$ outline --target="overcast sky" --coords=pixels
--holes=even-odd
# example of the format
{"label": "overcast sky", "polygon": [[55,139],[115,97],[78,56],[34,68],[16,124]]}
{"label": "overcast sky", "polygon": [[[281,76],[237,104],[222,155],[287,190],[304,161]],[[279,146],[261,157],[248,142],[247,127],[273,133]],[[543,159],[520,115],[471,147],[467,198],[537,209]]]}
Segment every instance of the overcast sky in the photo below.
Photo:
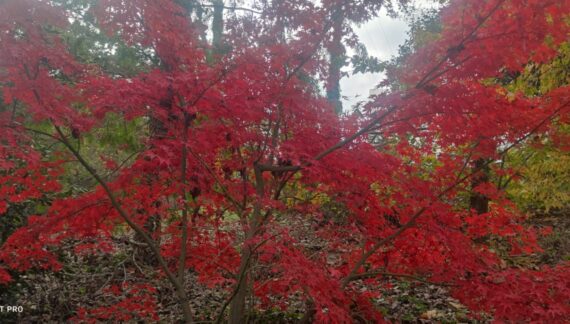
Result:
{"label": "overcast sky", "polygon": [[[377,57],[383,60],[387,60],[393,55],[397,54],[399,45],[403,44],[406,39],[406,34],[409,29],[408,23],[402,19],[395,19],[387,16],[385,11],[382,11],[378,17],[359,27],[356,27],[355,30],[361,41],[366,45],[369,55]],[[371,74],[364,74],[350,75],[341,79],[341,95],[347,99],[342,99],[345,112],[359,101],[365,100],[369,95],[369,91],[377,85],[382,80],[383,76],[381,73]],[[419,8],[434,8],[438,7],[434,0],[416,0],[412,3]],[[350,67],[345,69],[349,71]],[[348,53],[349,57],[352,54]]]}

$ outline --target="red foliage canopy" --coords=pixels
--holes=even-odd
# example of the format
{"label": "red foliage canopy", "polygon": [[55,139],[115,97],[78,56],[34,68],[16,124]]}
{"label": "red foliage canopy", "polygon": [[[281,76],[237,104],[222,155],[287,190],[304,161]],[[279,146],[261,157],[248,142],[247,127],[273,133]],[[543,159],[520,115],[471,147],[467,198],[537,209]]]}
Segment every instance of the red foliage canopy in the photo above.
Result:
{"label": "red foliage canopy", "polygon": [[[457,207],[458,198],[470,189],[469,177],[481,170],[466,167],[476,158],[492,161],[533,134],[547,131],[553,118],[569,118],[570,88],[561,87],[538,99],[508,94],[492,79],[522,70],[527,62],[545,62],[555,57],[557,46],[568,39],[569,0],[523,0],[453,1],[442,13],[442,36],[417,52],[389,76],[406,86],[371,98],[361,116],[338,117],[313,84],[326,80],[327,65],[321,51],[331,40],[330,20],[341,7],[354,20],[369,18],[383,1],[353,2],[326,0],[319,6],[308,0],[278,1],[266,7],[258,18],[244,17],[228,21],[226,38],[230,50],[212,60],[210,47],[200,37],[200,27],[189,19],[187,9],[170,0],[101,1],[90,9],[104,32],[120,35],[126,43],[150,49],[161,60],[158,67],[130,78],[107,74],[100,66],[80,62],[70,54],[58,31],[66,28],[69,12],[49,1],[7,0],[0,4],[0,70],[4,105],[25,104],[25,116],[8,109],[0,111],[0,214],[13,204],[59,192],[63,161],[73,157],[99,184],[93,191],[77,196],[54,199],[46,214],[29,217],[27,225],[17,230],[0,248],[0,283],[10,281],[9,271],[24,271],[33,267],[58,271],[60,264],[49,248],[69,239],[96,238],[96,245],[82,248],[109,250],[115,228],[126,224],[151,247],[160,269],[177,290],[181,303],[185,304],[184,269],[193,269],[204,283],[229,287],[232,312],[239,312],[245,282],[254,282],[253,290],[264,306],[276,301],[269,296],[287,296],[298,291],[314,305],[318,322],[350,322],[354,311],[370,319],[382,320],[369,301],[374,295],[356,288],[355,280],[375,281],[386,275],[419,275],[452,285],[454,294],[472,309],[492,312],[497,320],[563,320],[570,315],[569,263],[536,271],[503,268],[498,256],[477,238],[493,235],[506,238],[515,253],[538,251],[535,232],[520,225],[521,215],[491,183],[476,188],[496,201],[489,213],[479,215]],[[72,139],[101,126],[105,116],[112,112],[128,120],[153,117],[164,129],[162,136],[149,136],[133,163],[122,167],[113,180],[105,180],[74,144]],[[134,300],[124,303],[142,317],[156,318],[152,287],[114,287],[117,294],[127,290]],[[343,222],[324,219],[317,197],[340,203],[349,215]],[[38,134],[60,142],[58,159],[36,150],[32,138]],[[324,247],[315,253],[302,244],[297,230],[304,226],[324,243]],[[154,214],[166,220],[158,232],[145,232],[144,223]],[[78,310],[78,318],[110,319],[104,309]],[[251,274],[251,259],[269,268],[261,281]],[[368,134],[373,132],[385,140],[381,147],[370,145]],[[52,124],[49,132],[32,127],[39,122]],[[316,199],[297,199],[296,191]],[[337,260],[330,263],[332,250]]]}

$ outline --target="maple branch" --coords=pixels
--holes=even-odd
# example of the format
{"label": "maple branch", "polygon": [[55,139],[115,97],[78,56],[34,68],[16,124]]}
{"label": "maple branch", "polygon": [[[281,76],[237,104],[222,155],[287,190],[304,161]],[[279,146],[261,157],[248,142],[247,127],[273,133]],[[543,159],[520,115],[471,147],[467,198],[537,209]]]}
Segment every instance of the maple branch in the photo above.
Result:
{"label": "maple branch", "polygon": [[249,265],[251,261],[253,253],[268,241],[278,235],[273,235],[260,242],[255,246],[251,249],[251,253],[249,253],[245,262],[246,266],[241,269],[238,275],[236,285],[232,292],[221,307],[215,322],[217,324],[221,323],[222,319],[223,319],[223,315],[226,309],[235,297],[239,291],[242,286],[244,281],[245,281],[246,275],[249,270]]}
{"label": "maple branch", "polygon": [[219,178],[211,169],[199,155],[198,155],[189,148],[187,148],[188,151],[200,164],[212,177],[214,180],[219,186],[222,191],[222,193],[238,210],[242,210],[246,207],[241,205],[229,194],[229,192],[222,182]]}
{"label": "maple branch", "polygon": [[[324,150],[318,154],[313,158],[313,161],[318,161],[346,145],[346,144],[350,143],[360,136],[366,133],[385,118],[396,109],[396,107],[392,107],[376,118],[367,125],[356,132],[350,136],[338,142],[334,145]],[[285,172],[290,171],[296,172],[312,164],[312,163],[308,161],[296,166],[278,166],[274,165],[258,164],[261,171]]]}
{"label": "maple branch", "polygon": [[230,71],[231,69],[235,67],[235,65],[231,65],[227,67],[222,69],[220,75],[201,90],[193,100],[186,106],[191,107],[192,107],[196,105],[203,97],[208,91],[224,79]]}
{"label": "maple branch", "polygon": [[187,148],[189,124],[190,122],[190,117],[188,113],[184,111],[184,125],[182,137],[181,171],[181,198],[183,202],[181,228],[181,234],[180,253],[178,267],[178,279],[184,288],[185,282],[185,264],[187,251],[188,231],[188,195],[186,187],[187,183],[186,179],[188,150]]}
{"label": "maple branch", "polygon": [[57,141],[58,142],[60,142],[59,138],[55,136],[52,134],[39,130],[38,130],[21,125],[20,123],[15,121],[11,121],[11,124],[1,125],[0,126],[1,127],[5,128],[16,129],[19,127],[27,131],[29,131],[51,138]]}
{"label": "maple branch", "polygon": [[[323,158],[344,146],[363,134],[368,132],[377,124],[386,118],[390,113],[396,109],[396,107],[392,107],[376,118],[366,126],[346,139],[340,141],[336,144],[318,154],[313,160],[317,161]],[[284,172],[292,171],[283,178],[274,194],[273,199],[278,199],[285,186],[294,175],[297,172],[303,168],[311,165],[312,163],[307,161],[297,166],[280,166],[259,164],[259,166],[261,171]]]}
{"label": "maple branch", "polygon": [[290,79],[303,67],[318,50],[328,30],[332,25],[333,24],[328,25],[327,23],[324,28],[322,34],[322,36],[315,45],[313,49],[307,54],[302,59],[300,62],[291,72],[287,73],[284,84],[287,84]]}
{"label": "maple branch", "polygon": [[469,174],[464,176],[448,187],[438,195],[428,205],[421,208],[410,218],[410,220],[400,227],[395,232],[376,242],[370,250],[366,251],[356,263],[350,272],[349,275],[342,280],[342,288],[346,287],[348,284],[357,273],[359,269],[363,266],[370,256],[372,256],[380,247],[396,238],[405,231],[415,225],[418,218],[432,205],[446,194],[458,186],[491,162],[489,161],[475,169]]}
{"label": "maple branch", "polygon": [[[461,61],[449,66],[441,71],[430,77],[426,80],[424,85],[422,86],[420,86],[420,88],[426,85],[430,82],[436,79],[445,74],[452,69],[462,65],[463,64],[473,57],[474,56],[468,56]],[[436,71],[434,71],[430,73],[434,73]]]}
{"label": "maple branch", "polygon": [[275,156],[274,158],[274,153],[277,146],[277,143],[279,136],[281,126],[283,109],[281,101],[277,107],[277,118],[274,125],[272,134],[271,135],[271,148],[272,150],[269,159],[270,163],[273,163]]}
{"label": "maple branch", "polygon": [[167,277],[177,291],[186,322],[191,324],[192,320],[192,313],[188,301],[187,295],[184,288],[174,274],[170,270],[167,263],[162,256],[159,248],[154,240],[135,222],[132,219],[117,200],[114,194],[106,182],[101,177],[98,173],[83,157],[67,139],[60,127],[54,124],[56,130],[60,137],[58,138],[60,142],[64,144],[77,159],[80,164],[93,176],[106,193],[113,207],[123,219],[136,233],[140,235],[151,250],[161,266]]}
{"label": "maple branch", "polygon": [[465,161],[462,166],[462,167],[458,173],[455,181],[459,180],[459,178],[464,174],[462,173],[466,170],[469,163],[473,154],[480,143],[480,141],[476,142],[478,143],[475,143],[469,152],[467,158],[466,156]]}
{"label": "maple branch", "polygon": [[[535,155],[535,152],[532,152],[529,154],[521,160],[521,166],[518,167],[516,171],[505,179],[503,174],[500,176],[497,187],[500,190],[505,190],[512,180],[517,176],[522,176],[521,172],[520,172],[526,165],[526,164],[529,160],[531,158]],[[502,159],[501,164],[501,169],[504,170],[504,166],[506,157]],[[504,184],[503,182],[504,179]]]}
{"label": "maple branch", "polygon": [[379,124],[371,128],[369,134],[376,135],[381,135],[383,134],[379,131],[386,126],[392,125],[401,122],[407,122],[415,118],[429,116],[444,113],[441,111],[433,111],[429,112],[423,113],[412,115],[413,116],[403,117],[398,119],[394,119],[389,121],[385,123]]}
{"label": "maple branch", "polygon": [[441,76],[441,73],[436,75],[434,78],[430,76],[437,71],[451,56],[455,55],[464,48],[465,42],[469,40],[482,26],[500,7],[506,0],[500,0],[489,12],[486,16],[481,18],[476,26],[455,46],[450,48],[441,60],[416,84],[415,88],[420,89],[433,80],[437,77]]}
{"label": "maple branch", "polygon": [[251,248],[248,243],[257,233],[259,227],[263,219],[262,213],[263,201],[265,183],[263,178],[263,174],[256,163],[254,166],[256,200],[253,207],[253,211],[249,222],[241,255],[241,259],[239,269],[239,280],[236,285],[235,292],[230,299],[228,303],[232,304],[231,308],[230,319],[230,323],[238,323],[242,320],[244,307],[245,307],[245,300],[247,292],[247,274],[249,270],[250,261],[255,251],[255,248]]}
{"label": "maple branch", "polygon": [[[195,254],[192,257],[199,260],[205,261],[203,265],[208,265],[212,264],[218,267],[223,271],[225,272],[228,277],[236,279],[236,274],[235,274],[233,269],[228,268],[228,266],[215,260],[217,259],[213,256],[207,256],[207,257]],[[220,254],[219,252],[218,255]]]}
{"label": "maple branch", "polygon": [[[370,256],[372,256],[380,247],[396,238],[406,230],[412,227],[416,224],[416,220],[433,204],[468,179],[485,167],[491,164],[494,160],[489,160],[472,170],[472,172],[461,177],[435,197],[428,205],[421,208],[412,216],[408,222],[401,226],[398,230],[386,237],[376,242],[371,249],[364,253],[354,266],[348,275],[342,281],[342,287],[345,288],[354,277]],[[567,107],[570,103],[569,101],[559,107],[534,127],[526,134],[514,142],[499,153],[499,157],[505,154],[513,148],[524,141],[538,130],[545,124],[551,120],[563,109]]]}
{"label": "maple branch", "polygon": [[[188,211],[188,200],[186,187],[187,181],[186,182],[188,150],[188,133],[190,124],[192,121],[192,116],[185,110],[183,110],[184,120],[182,139],[181,170],[181,183],[182,187],[181,192],[181,198],[184,202],[184,206],[182,209],[181,232],[181,249],[178,266],[178,279],[183,288],[185,285],[185,262],[187,253],[188,231],[188,220],[189,216]],[[223,80],[229,70],[224,69],[220,75],[201,90],[193,100],[189,104],[183,106],[191,107],[195,106],[211,88]],[[199,208],[198,206],[194,213],[195,215]]]}
{"label": "maple branch", "polygon": [[[93,177],[100,185],[107,195],[113,207],[123,219],[136,233],[140,235],[149,247],[161,266],[167,277],[176,290],[186,323],[192,323],[193,319],[192,312],[188,300],[185,288],[170,270],[167,263],[162,256],[160,252],[160,248],[152,238],[137,224],[131,218],[118,202],[114,194],[103,178],[97,172],[83,157],[80,153],[68,140],[62,131],[60,127],[52,121],[53,125],[59,135],[59,139],[51,134],[47,135],[54,138],[64,144],[80,163]],[[42,103],[39,93],[34,88],[33,93],[38,104]],[[28,79],[30,75],[26,65],[24,65]]]}
{"label": "maple branch", "polygon": [[[102,176],[104,179],[108,181],[112,176],[123,168],[132,158],[146,150],[146,148],[143,150],[138,150],[134,152],[133,152],[120,163],[116,167],[106,174]],[[92,179],[92,175],[85,175],[87,176],[78,179],[76,183],[82,183],[88,181]],[[60,143],[59,139],[55,138],[57,139]],[[75,160],[72,162],[76,162]]]}
{"label": "maple branch", "polygon": [[343,6],[348,1],[344,1],[342,5],[334,9],[326,23],[323,28],[321,35],[314,47],[309,53],[308,55],[304,56],[300,63],[289,73],[288,73],[286,78],[285,83],[289,81],[292,77],[294,75],[306,64],[313,55],[317,52],[325,38],[326,34],[333,26],[333,22],[337,16],[341,14],[341,10],[339,8]]}
{"label": "maple branch", "polygon": [[562,110],[570,105],[570,101],[568,101],[553,111],[550,115],[545,118],[539,123],[534,127],[526,134],[519,139],[514,142],[506,148],[499,154],[500,156],[505,154],[517,145],[527,139],[537,131],[548,122],[555,118]]}

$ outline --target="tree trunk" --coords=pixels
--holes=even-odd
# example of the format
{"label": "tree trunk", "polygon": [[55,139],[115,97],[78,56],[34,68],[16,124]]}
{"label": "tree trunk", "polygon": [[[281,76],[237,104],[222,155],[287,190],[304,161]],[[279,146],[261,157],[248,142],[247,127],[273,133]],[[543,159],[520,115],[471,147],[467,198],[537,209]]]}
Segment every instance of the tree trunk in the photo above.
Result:
{"label": "tree trunk", "polygon": [[229,323],[234,324],[238,324],[243,323],[243,319],[245,318],[245,307],[248,290],[249,277],[248,272],[249,265],[252,252],[249,247],[246,246],[242,252],[238,278],[238,282],[236,288],[236,292],[234,296],[230,305],[230,318]]}
{"label": "tree trunk", "polygon": [[326,86],[327,90],[326,94],[329,101],[333,106],[337,115],[342,114],[342,103],[340,99],[340,88],[341,70],[345,63],[345,48],[342,43],[344,16],[342,13],[342,8],[333,17],[333,36],[332,43],[328,49],[330,57],[329,68],[329,73]]}
{"label": "tree trunk", "polygon": [[[158,245],[160,245],[161,218],[159,214],[149,215],[144,224],[144,228],[148,234],[150,236],[155,239]],[[168,130],[163,122],[150,113],[149,134],[151,141],[164,138],[167,134]],[[138,261],[148,265],[156,265],[156,259],[149,253],[148,248],[144,246],[136,247],[135,253]],[[174,94],[170,87],[165,99],[164,97],[160,102],[160,108],[168,111],[172,109],[172,105]],[[152,174],[145,177],[148,186],[152,186],[153,182],[157,181],[157,174]],[[159,207],[162,202],[158,200],[152,203],[155,207]],[[135,240],[141,242],[142,238],[139,234],[135,234]],[[168,70],[169,66],[163,67]]]}
{"label": "tree trunk", "polygon": [[264,182],[262,172],[258,166],[254,167],[256,183],[256,200],[253,212],[249,222],[249,227],[247,230],[244,243],[242,244],[242,248],[240,266],[234,295],[230,305],[230,323],[235,324],[242,323],[246,312],[245,306],[248,293],[249,281],[249,267],[254,257],[255,248],[249,245],[249,243],[253,237],[259,234],[258,230],[261,225],[263,220],[262,211],[262,201],[264,194]]}
{"label": "tree trunk", "polygon": [[476,211],[477,214],[481,214],[489,212],[489,198],[481,194],[474,191],[477,186],[481,184],[489,181],[489,168],[485,159],[477,159],[474,164],[474,169],[479,171],[473,176],[471,184],[472,188],[470,200],[470,208]]}
{"label": "tree trunk", "polygon": [[223,0],[214,0],[213,3],[214,8],[213,12],[212,31],[213,38],[212,43],[216,52],[220,51],[223,41],[222,37],[223,37],[224,22],[223,17],[224,4]]}

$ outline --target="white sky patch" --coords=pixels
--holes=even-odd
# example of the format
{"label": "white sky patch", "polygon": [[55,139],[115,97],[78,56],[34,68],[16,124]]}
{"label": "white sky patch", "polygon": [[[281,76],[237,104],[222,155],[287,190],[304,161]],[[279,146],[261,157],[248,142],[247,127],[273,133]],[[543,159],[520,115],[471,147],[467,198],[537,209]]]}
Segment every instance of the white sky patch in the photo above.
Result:
{"label": "white sky patch", "polygon": [[[408,25],[404,20],[391,18],[387,16],[383,9],[379,16],[359,27],[354,28],[361,41],[367,48],[369,55],[377,57],[382,60],[387,60],[398,53],[399,45],[403,44],[406,38],[406,34],[409,29]],[[371,73],[351,75],[350,67],[345,70],[349,72],[349,76],[343,78],[340,83],[343,106],[345,111],[349,111],[358,102],[368,99],[370,89],[374,88],[384,77],[383,73]],[[347,53],[350,57],[353,53]]]}
{"label": "white sky patch", "polygon": [[[383,8],[377,18],[375,18],[361,26],[355,26],[355,31],[361,41],[367,48],[369,55],[374,56],[382,60],[388,60],[393,56],[397,55],[399,47],[405,42],[409,28],[409,23],[402,18],[393,18],[389,17]],[[382,73],[351,74],[351,67],[346,67],[343,71],[349,72],[348,76],[341,79],[340,84],[343,107],[344,111],[350,111],[358,102],[366,100],[369,96],[369,92],[386,76]],[[432,9],[441,7],[437,0],[412,0],[411,5],[418,9]],[[350,50],[346,52],[349,57],[353,54]]]}

